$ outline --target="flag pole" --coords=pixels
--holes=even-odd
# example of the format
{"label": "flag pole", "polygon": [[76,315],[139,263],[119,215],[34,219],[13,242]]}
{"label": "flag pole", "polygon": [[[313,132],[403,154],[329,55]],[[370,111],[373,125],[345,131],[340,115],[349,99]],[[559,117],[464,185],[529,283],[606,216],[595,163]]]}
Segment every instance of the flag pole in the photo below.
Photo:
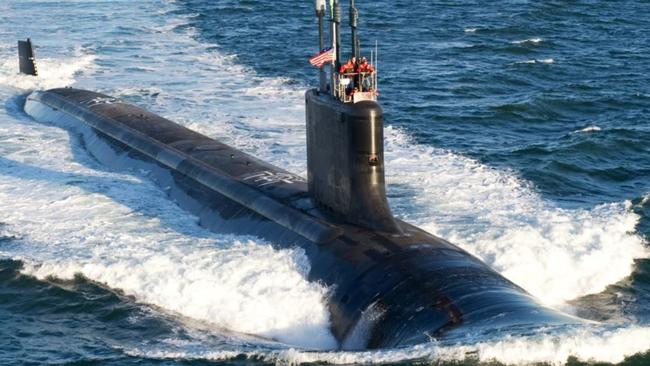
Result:
{"label": "flag pole", "polygon": [[351,39],[352,43],[352,55],[358,60],[360,56],[359,43],[357,30],[358,24],[358,20],[359,16],[355,4],[355,0],[350,0],[349,10],[350,14]]}
{"label": "flag pole", "polygon": [[341,18],[341,10],[340,5],[338,0],[330,0],[331,9],[332,25],[332,44],[334,59],[332,63],[331,83],[332,87],[332,95],[337,96],[338,88],[337,82],[338,76],[338,70],[340,67],[340,34],[339,34]]}
{"label": "flag pole", "polygon": [[375,70],[374,77],[375,78],[374,82],[375,92],[378,93],[378,70],[379,72],[378,63],[378,42],[376,39],[375,44],[375,50],[374,54],[375,58],[374,65]]}

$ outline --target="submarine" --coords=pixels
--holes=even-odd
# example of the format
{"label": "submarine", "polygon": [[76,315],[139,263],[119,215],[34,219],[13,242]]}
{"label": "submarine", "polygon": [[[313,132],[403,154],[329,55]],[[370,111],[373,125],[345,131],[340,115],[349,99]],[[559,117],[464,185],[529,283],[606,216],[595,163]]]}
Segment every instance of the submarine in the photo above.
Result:
{"label": "submarine", "polygon": [[[80,136],[90,154],[111,169],[143,169],[179,205],[198,217],[202,226],[215,232],[253,235],[267,240],[277,248],[301,248],[310,261],[308,280],[320,282],[329,288],[328,304],[332,331],[341,349],[352,350],[404,347],[462,336],[470,332],[497,332],[532,325],[549,328],[582,323],[580,319],[544,306],[530,294],[458,246],[395,217],[387,199],[384,172],[384,116],[377,92],[376,50],[370,58],[376,69],[360,73],[361,49],[357,29],[358,13],[354,0],[349,1],[353,70],[341,71],[341,1],[315,0],[315,10],[318,21],[319,53],[315,56],[319,70],[319,85],[305,93],[307,160],[307,178],[299,176],[139,107],[101,93],[73,88],[38,90],[27,96],[24,109],[34,120],[55,124]],[[37,70],[30,40],[19,43],[20,71],[35,75]],[[325,22],[329,24],[329,43],[325,44]]]}

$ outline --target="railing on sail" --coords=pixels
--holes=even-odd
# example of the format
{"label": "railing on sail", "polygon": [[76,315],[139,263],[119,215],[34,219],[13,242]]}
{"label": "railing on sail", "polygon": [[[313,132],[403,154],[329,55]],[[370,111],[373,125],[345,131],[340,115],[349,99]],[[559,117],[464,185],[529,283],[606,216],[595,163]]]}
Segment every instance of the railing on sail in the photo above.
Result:
{"label": "railing on sail", "polygon": [[377,101],[378,94],[378,43],[376,40],[374,50],[372,50],[369,65],[372,72],[346,73],[343,75],[335,73],[335,86],[334,91],[336,96],[344,103],[357,103],[363,101]]}
{"label": "railing on sail", "polygon": [[377,100],[376,77],[376,70],[375,72],[349,73],[342,75],[337,75],[336,80],[336,86],[335,91],[338,98],[345,103],[356,103],[368,100],[375,101]]}

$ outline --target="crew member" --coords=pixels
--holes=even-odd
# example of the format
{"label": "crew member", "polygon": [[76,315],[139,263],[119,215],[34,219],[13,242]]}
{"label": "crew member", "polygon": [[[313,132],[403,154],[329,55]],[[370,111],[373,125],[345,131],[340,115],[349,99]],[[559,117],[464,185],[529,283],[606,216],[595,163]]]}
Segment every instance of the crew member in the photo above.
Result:
{"label": "crew member", "polygon": [[[348,62],[340,67],[339,71],[340,75],[344,78],[348,78],[357,72],[357,66],[356,59],[357,58],[353,57],[348,60]],[[356,84],[356,80],[348,83],[345,91],[346,95],[350,96],[353,92],[353,89]]]}
{"label": "crew member", "polygon": [[362,85],[363,91],[369,91],[371,87],[371,76],[375,71],[374,67],[368,63],[367,59],[364,56],[359,63],[358,71],[360,74],[362,81]]}
{"label": "crew member", "polygon": [[367,59],[364,57],[362,57],[359,66],[359,72],[362,73],[366,74],[370,74],[374,73],[375,69],[374,68],[371,64],[369,64]]}
{"label": "crew member", "polygon": [[341,75],[345,75],[350,73],[354,73],[356,68],[356,57],[351,57],[353,58],[349,59],[347,63],[341,66],[339,72]]}

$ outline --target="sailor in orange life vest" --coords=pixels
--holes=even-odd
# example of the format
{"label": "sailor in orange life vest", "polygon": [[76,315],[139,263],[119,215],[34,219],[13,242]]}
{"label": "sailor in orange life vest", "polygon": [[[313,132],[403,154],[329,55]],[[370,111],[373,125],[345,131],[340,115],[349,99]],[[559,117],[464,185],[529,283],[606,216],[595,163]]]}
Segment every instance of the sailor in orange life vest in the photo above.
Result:
{"label": "sailor in orange life vest", "polygon": [[354,76],[354,86],[349,84],[346,91],[348,95],[352,95],[357,91],[369,91],[371,86],[371,79],[366,76],[368,76],[375,72],[374,67],[369,63],[365,57],[362,58],[357,66],[356,58],[352,57],[348,62],[340,67],[339,72],[344,77]]}
{"label": "sailor in orange life vest", "polygon": [[375,71],[374,67],[368,63],[367,59],[364,57],[361,59],[357,70],[360,75],[362,82],[362,87],[363,91],[370,91],[371,85],[371,80],[368,76],[372,75]]}
{"label": "sailor in orange life vest", "polygon": [[358,72],[363,73],[372,74],[375,70],[373,66],[372,65],[368,63],[367,59],[364,57],[362,57],[360,63],[359,62]]}
{"label": "sailor in orange life vest", "polygon": [[348,62],[340,67],[339,72],[342,76],[347,74],[356,72],[356,59],[357,58],[353,57],[352,58],[348,60]]}
{"label": "sailor in orange life vest", "polygon": [[354,87],[357,83],[357,79],[356,75],[357,69],[357,65],[356,58],[352,57],[348,62],[340,67],[339,72],[343,77],[347,77],[354,76],[355,83],[350,83],[347,85],[346,92],[347,95],[352,95],[354,92]]}

